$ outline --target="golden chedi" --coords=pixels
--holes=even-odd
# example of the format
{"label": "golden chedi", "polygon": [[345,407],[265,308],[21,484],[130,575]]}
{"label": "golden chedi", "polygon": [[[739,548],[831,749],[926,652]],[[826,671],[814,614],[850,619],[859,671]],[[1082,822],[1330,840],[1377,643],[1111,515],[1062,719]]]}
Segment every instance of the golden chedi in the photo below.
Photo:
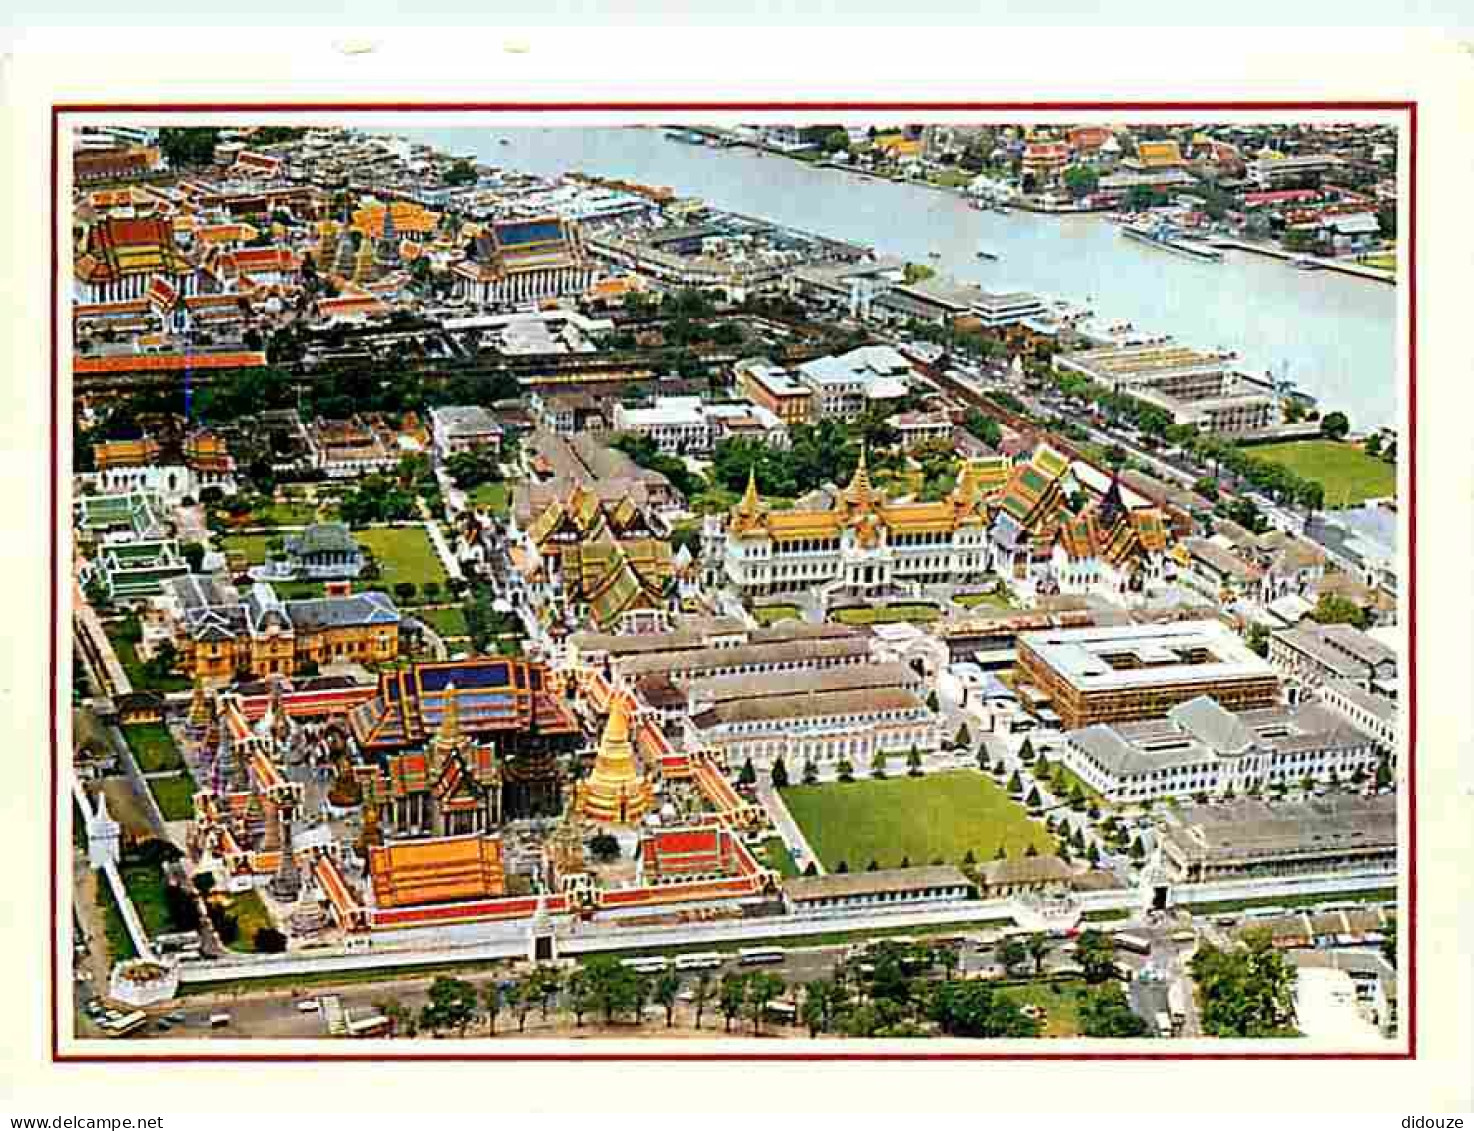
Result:
{"label": "golden chedi", "polygon": [[639,772],[633,748],[628,704],[622,695],[612,698],[609,717],[601,739],[593,770],[589,777],[575,784],[574,808],[580,816],[602,823],[631,824],[639,821],[653,806],[653,789]]}

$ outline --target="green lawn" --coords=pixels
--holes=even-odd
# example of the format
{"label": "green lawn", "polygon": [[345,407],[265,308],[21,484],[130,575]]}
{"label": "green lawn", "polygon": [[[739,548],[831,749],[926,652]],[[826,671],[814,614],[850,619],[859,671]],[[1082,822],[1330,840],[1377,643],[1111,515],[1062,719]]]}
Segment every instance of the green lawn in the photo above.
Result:
{"label": "green lawn", "polygon": [[[164,896],[165,883],[162,869],[156,865],[132,864],[125,863],[119,868],[125,888],[147,934],[151,938],[174,929]],[[107,880],[99,875],[99,882],[106,888]]]}
{"label": "green lawn", "polygon": [[104,924],[109,960],[113,963],[135,957],[137,953],[109,883],[100,871],[97,875],[97,902],[104,914]]}
{"label": "green lawn", "polygon": [[224,550],[227,554],[236,553],[242,554],[249,565],[261,565],[266,561],[268,543],[282,535],[262,534],[233,534],[225,535],[222,540]]}
{"label": "green lawn", "polygon": [[924,623],[938,619],[942,613],[935,606],[915,604],[892,604],[887,606],[842,609],[832,612],[829,619],[839,623],[854,626],[902,622]]}
{"label": "green lawn", "polygon": [[975,175],[969,171],[947,168],[929,171],[928,177],[933,183],[947,187],[961,187],[971,183]]}
{"label": "green lawn", "polygon": [[158,804],[164,819],[168,821],[188,820],[193,816],[192,798],[198,788],[188,770],[181,770],[177,775],[168,778],[150,779],[148,784]]}
{"label": "green lawn", "polygon": [[998,991],[999,996],[1019,1006],[1031,1005],[1041,1008],[1045,1014],[1040,1035],[1046,1038],[1078,1037],[1080,1030],[1079,1008],[1086,992],[1084,981],[1068,980],[1042,980],[1000,987]]}
{"label": "green lawn", "polygon": [[380,567],[380,578],[372,584],[392,594],[394,584],[406,581],[422,587],[426,581],[434,581],[444,588],[448,580],[428,536],[422,526],[391,528],[374,528],[356,531],[353,536],[366,548],[371,550]]}
{"label": "green lawn", "polygon": [[123,667],[135,691],[148,691],[169,692],[189,689],[192,685],[189,679],[181,675],[172,675],[161,678],[154,678],[149,675],[137,654],[135,644],[115,634],[115,626],[109,625],[105,629],[119,661]]}
{"label": "green lawn", "polygon": [[1396,466],[1367,455],[1359,445],[1325,440],[1310,440],[1249,447],[1248,454],[1286,467],[1300,476],[1320,483],[1324,489],[1326,506],[1333,509],[1356,504],[1366,499],[1393,496],[1396,492]]}
{"label": "green lawn", "polygon": [[773,836],[766,839],[761,846],[758,855],[759,859],[779,872],[782,877],[789,878],[799,875],[799,871],[782,837]]}
{"label": "green lawn", "polygon": [[443,609],[417,609],[414,615],[428,624],[442,637],[466,637],[469,632],[463,608],[457,606]]}
{"label": "green lawn", "polygon": [[781,792],[786,804],[826,868],[832,871],[843,860],[853,872],[864,869],[873,858],[883,867],[898,867],[905,856],[915,865],[925,865],[938,858],[958,865],[970,848],[977,862],[991,861],[1001,844],[1012,858],[1023,855],[1031,843],[1042,853],[1053,852],[1053,842],[1042,826],[1029,820],[1023,807],[1009,799],[1001,787],[974,771],[952,771],[918,778],[905,777],[792,787]]}
{"label": "green lawn", "polygon": [[142,773],[178,769],[183,766],[183,761],[170,733],[162,724],[150,723],[146,724],[133,724],[122,727],[122,732]]}
{"label": "green lawn", "polygon": [[974,593],[957,596],[953,598],[955,604],[968,609],[985,606],[1006,610],[1017,608],[1007,595],[1006,591],[994,592]]}
{"label": "green lawn", "polygon": [[251,512],[253,524],[264,526],[304,526],[314,523],[317,519],[317,506],[301,501],[289,501],[282,503],[272,503]]}
{"label": "green lawn", "polygon": [[486,509],[494,515],[504,515],[509,511],[511,488],[505,481],[483,483],[468,493],[473,504]]}
{"label": "green lawn", "polygon": [[753,608],[753,615],[760,625],[767,626],[786,620],[795,619],[800,619],[800,611],[797,605],[783,604]]}

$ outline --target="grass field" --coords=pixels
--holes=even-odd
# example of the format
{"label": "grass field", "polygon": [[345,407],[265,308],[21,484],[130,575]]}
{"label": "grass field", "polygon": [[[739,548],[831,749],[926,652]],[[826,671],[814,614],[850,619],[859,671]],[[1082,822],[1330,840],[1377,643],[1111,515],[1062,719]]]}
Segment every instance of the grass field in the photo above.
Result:
{"label": "grass field", "polygon": [[104,924],[109,960],[113,963],[135,957],[137,953],[109,883],[100,871],[97,875],[97,904],[103,910]]}
{"label": "grass field", "polygon": [[939,619],[941,613],[935,606],[916,604],[894,604],[878,607],[839,609],[830,614],[830,620],[843,624],[853,626],[903,622],[924,623]]}
{"label": "grass field", "polygon": [[482,483],[469,493],[469,498],[475,506],[484,508],[494,515],[504,515],[509,511],[511,488],[505,481]]}
{"label": "grass field", "polygon": [[463,609],[459,607],[436,609],[425,609],[417,610],[414,615],[427,623],[442,637],[463,637],[468,635],[468,627]]}
{"label": "grass field", "polygon": [[148,784],[166,821],[188,820],[193,816],[192,798],[197,789],[196,785],[188,770],[182,770],[177,774],[170,778],[149,779]]}
{"label": "grass field", "polygon": [[773,836],[766,839],[761,846],[759,858],[769,866],[775,869],[786,879],[799,875],[799,871],[782,837]]}
{"label": "grass field", "polygon": [[161,678],[155,678],[149,675],[137,654],[135,644],[114,634],[113,626],[109,625],[105,629],[119,661],[123,667],[135,691],[148,691],[169,692],[189,689],[192,685],[189,679],[180,675],[172,675]]}
{"label": "grass field", "polygon": [[961,595],[953,598],[955,604],[968,609],[984,606],[1006,610],[1012,609],[1016,607],[1005,592],[985,592]]}
{"label": "grass field", "polygon": [[1082,981],[1051,980],[999,987],[999,996],[1019,1006],[1032,1005],[1042,1009],[1045,1014],[1040,1035],[1046,1038],[1058,1038],[1078,1036],[1080,1031],[1079,1009],[1086,992],[1086,984]]}
{"label": "grass field", "polygon": [[753,615],[760,625],[767,626],[786,620],[799,619],[800,611],[797,605],[780,604],[753,608]]}
{"label": "grass field", "polygon": [[170,733],[161,723],[125,725],[122,730],[141,772],[148,773],[182,768],[183,761]]}
{"label": "grass field", "polygon": [[[151,938],[172,930],[172,922],[164,896],[165,882],[162,869],[156,865],[147,865],[140,863],[124,863],[119,869],[125,888],[146,932]],[[99,876],[99,883],[107,888],[107,880]]]}
{"label": "grass field", "polygon": [[1023,855],[1031,843],[1043,854],[1053,851],[1053,843],[1042,826],[1029,820],[1023,807],[1009,799],[1003,789],[982,775],[971,771],[953,771],[917,778],[909,777],[792,787],[781,792],[785,803],[826,868],[833,871],[842,860],[855,872],[864,869],[873,858],[882,867],[897,867],[906,856],[917,867],[938,858],[952,864],[959,864],[970,848],[978,862],[991,860],[1001,844],[1012,858]]}
{"label": "grass field", "polygon": [[355,540],[373,552],[382,572],[374,586],[392,593],[394,584],[407,581],[421,587],[428,581],[435,581],[444,588],[447,578],[427,534],[421,526],[367,529],[354,532]]}
{"label": "grass field", "polygon": [[1297,474],[1323,485],[1327,509],[1358,503],[1368,498],[1388,497],[1396,494],[1396,466],[1367,455],[1358,445],[1327,440],[1311,440],[1246,448],[1248,454],[1286,467]]}

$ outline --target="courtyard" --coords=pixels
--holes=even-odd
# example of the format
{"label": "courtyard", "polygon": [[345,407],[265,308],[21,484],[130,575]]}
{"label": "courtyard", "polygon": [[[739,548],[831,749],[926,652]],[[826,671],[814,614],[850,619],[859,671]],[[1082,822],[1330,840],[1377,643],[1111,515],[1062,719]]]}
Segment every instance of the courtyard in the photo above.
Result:
{"label": "courtyard", "polygon": [[[970,851],[980,865],[995,858],[1000,845],[1011,858],[1025,855],[1031,844],[1043,855],[1053,852],[1053,842],[1042,826],[1030,820],[1022,806],[1010,799],[1004,789],[983,775],[968,769],[918,777],[905,776],[791,787],[782,791],[782,799],[826,869],[834,872],[842,861],[850,871],[863,871],[873,859],[882,868],[900,867],[904,859],[919,867],[939,860],[957,866]],[[898,764],[894,772],[905,773]]]}
{"label": "courtyard", "polygon": [[1396,465],[1367,454],[1360,445],[1329,440],[1312,440],[1289,443],[1261,445],[1246,449],[1249,455],[1283,466],[1302,477],[1322,484],[1326,507],[1332,509],[1358,504],[1369,498],[1381,498],[1396,495],[1397,472]]}

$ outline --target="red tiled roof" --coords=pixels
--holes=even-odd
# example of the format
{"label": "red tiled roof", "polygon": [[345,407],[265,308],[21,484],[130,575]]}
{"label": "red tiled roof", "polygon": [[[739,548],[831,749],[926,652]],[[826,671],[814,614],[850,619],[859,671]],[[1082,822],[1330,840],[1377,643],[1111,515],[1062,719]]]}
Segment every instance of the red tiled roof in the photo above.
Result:
{"label": "red tiled roof", "polygon": [[186,370],[218,370],[260,367],[266,366],[266,354],[259,351],[239,351],[219,353],[193,354],[132,355],[74,359],[74,375],[81,376],[133,372],[169,372]]}

